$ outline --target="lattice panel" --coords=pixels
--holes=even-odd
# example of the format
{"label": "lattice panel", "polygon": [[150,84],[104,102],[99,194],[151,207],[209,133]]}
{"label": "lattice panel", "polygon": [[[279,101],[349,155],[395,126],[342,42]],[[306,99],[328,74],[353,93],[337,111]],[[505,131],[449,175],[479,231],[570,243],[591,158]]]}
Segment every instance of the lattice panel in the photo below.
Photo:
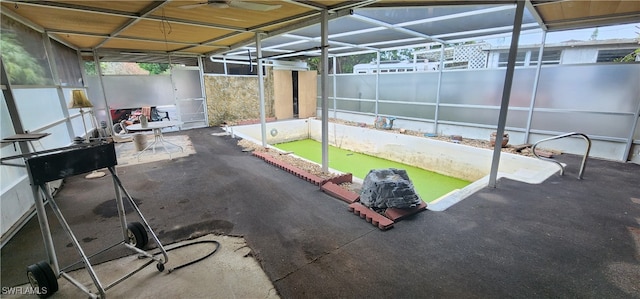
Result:
{"label": "lattice panel", "polygon": [[470,69],[485,68],[488,54],[487,51],[483,51],[484,44],[476,44],[472,45],[464,45],[455,47],[453,57],[454,61],[459,62],[468,62],[468,68]]}

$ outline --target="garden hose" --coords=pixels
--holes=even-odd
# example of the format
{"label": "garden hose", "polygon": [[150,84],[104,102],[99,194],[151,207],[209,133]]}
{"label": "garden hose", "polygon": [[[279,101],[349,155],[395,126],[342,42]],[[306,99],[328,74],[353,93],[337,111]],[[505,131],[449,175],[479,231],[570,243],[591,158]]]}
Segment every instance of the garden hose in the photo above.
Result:
{"label": "garden hose", "polygon": [[[216,245],[215,249],[206,255],[197,259],[191,261],[184,264],[182,264],[173,268],[168,269],[168,273],[170,273],[181,268],[183,268],[187,266],[192,265],[205,259],[215,254],[220,247],[221,246],[219,242],[214,240],[200,240],[202,241],[191,242],[193,243],[183,244],[166,250],[166,252],[172,251],[181,248],[193,245],[208,243],[216,244]],[[158,252],[153,254],[154,256],[159,254],[162,252]]]}

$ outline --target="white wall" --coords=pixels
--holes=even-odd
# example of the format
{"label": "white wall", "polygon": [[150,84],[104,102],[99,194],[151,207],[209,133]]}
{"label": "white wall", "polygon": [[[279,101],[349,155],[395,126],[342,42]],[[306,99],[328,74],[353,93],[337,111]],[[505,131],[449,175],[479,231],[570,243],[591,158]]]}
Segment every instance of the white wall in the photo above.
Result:
{"label": "white wall", "polygon": [[577,49],[567,48],[563,50],[561,58],[561,64],[575,64],[594,63],[597,61],[598,49],[594,48],[579,48]]}
{"label": "white wall", "polygon": [[[0,230],[3,237],[25,213],[27,213],[33,204],[30,186],[25,168],[2,165],[0,168],[0,210],[1,217],[0,222]],[[0,112],[0,126],[1,137],[4,138],[15,134],[14,128],[12,124],[3,93],[2,95],[2,108]],[[2,157],[7,157],[21,154],[19,146],[16,143],[16,148],[11,144],[2,144],[1,153]],[[10,162],[22,163],[21,159]]]}

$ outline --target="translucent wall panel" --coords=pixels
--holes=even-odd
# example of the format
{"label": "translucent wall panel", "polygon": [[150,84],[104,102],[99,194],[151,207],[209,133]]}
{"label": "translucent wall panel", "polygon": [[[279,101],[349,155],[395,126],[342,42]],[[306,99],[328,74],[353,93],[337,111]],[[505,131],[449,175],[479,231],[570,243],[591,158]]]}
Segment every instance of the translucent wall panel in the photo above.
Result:
{"label": "translucent wall panel", "polygon": [[12,85],[33,85],[38,86],[49,85],[53,85],[53,81],[46,52],[44,47],[43,34],[32,29],[4,15],[0,19],[2,34],[0,41],[1,54],[9,80]]}
{"label": "translucent wall panel", "polygon": [[32,131],[63,119],[64,115],[58,95],[57,89],[53,88],[40,88],[18,89],[13,88],[13,92],[21,121],[25,130]]}
{"label": "translucent wall panel", "polygon": [[446,121],[469,123],[474,123],[488,125],[497,125],[499,110],[497,109],[481,109],[473,108],[451,107],[440,107],[439,112],[439,120]]}
{"label": "translucent wall panel", "polygon": [[[63,147],[67,146],[73,143],[73,140],[69,136],[67,129],[67,123],[61,123],[46,130],[42,133],[51,133],[51,135],[43,138],[40,141],[43,147],[47,149]],[[80,118],[77,119],[80,120]]]}
{"label": "translucent wall panel", "polygon": [[390,115],[400,117],[407,117],[425,119],[433,120],[435,117],[435,106],[427,105],[401,104],[402,103],[379,103],[378,110],[379,114]]}
{"label": "translucent wall panel", "polygon": [[[26,175],[25,169],[20,167],[0,166],[0,177],[2,178],[0,181],[0,191],[3,193],[12,186],[18,183],[21,178]],[[0,112],[0,137],[4,138],[15,134],[14,128],[6,104],[3,93],[0,93],[0,96],[2,100]],[[3,158],[20,154],[20,148],[16,146],[16,148],[9,144],[2,144],[1,150],[0,152]]]}
{"label": "translucent wall panel", "polygon": [[594,135],[615,137],[624,138],[628,138],[633,123],[634,115],[618,115],[578,112],[548,112],[534,111],[532,122],[532,129],[560,132],[575,132],[584,133],[588,135]]}
{"label": "translucent wall panel", "polygon": [[[441,103],[459,104],[500,106],[505,78],[506,69],[485,69],[482,70],[447,71],[443,72],[441,92]],[[516,70],[514,74],[510,104],[511,107],[529,107],[531,98],[532,88],[535,76],[535,68],[522,68]]]}
{"label": "translucent wall panel", "polygon": [[173,105],[174,101],[173,89],[170,77],[165,75],[147,76],[102,76],[108,104],[111,108],[132,108],[146,106]]}
{"label": "translucent wall panel", "polygon": [[436,102],[438,82],[438,72],[430,72],[428,73],[412,73],[380,74],[379,82],[380,86],[380,100],[432,103]]}
{"label": "translucent wall panel", "polygon": [[370,113],[375,113],[375,102],[354,101],[340,100],[336,100],[337,104],[336,105],[338,110],[344,110],[357,112]]}
{"label": "translucent wall panel", "polygon": [[[79,112],[75,113],[75,112],[71,114],[71,123],[73,130],[74,136],[81,137],[85,136],[85,125],[87,132],[93,128],[93,123],[91,113],[89,113],[89,109],[83,109],[82,118]],[[72,110],[80,110],[78,109],[69,109]],[[84,118],[84,125],[83,122],[83,116]]]}
{"label": "translucent wall panel", "polygon": [[[635,113],[637,108],[640,95],[640,64],[592,64],[590,65],[568,65],[543,67],[537,93],[535,107],[540,108],[566,109],[587,111]],[[593,124],[599,126],[603,124]]]}
{"label": "translucent wall panel", "polygon": [[[497,126],[498,122],[499,109],[483,109],[475,108],[453,107],[443,107],[441,106],[439,110],[439,120],[466,123],[485,125]],[[528,115],[528,111],[525,111],[509,109],[506,125],[507,127],[520,128],[526,128],[526,123]]]}
{"label": "translucent wall panel", "polygon": [[51,42],[56,61],[56,65],[59,79],[62,86],[68,86],[83,87],[84,85],[82,77],[82,72],[80,66],[80,61],[76,50],[74,50],[56,41],[52,40]]}
{"label": "translucent wall panel", "polygon": [[[375,99],[376,80],[375,75],[364,75],[338,74],[336,78],[337,96],[345,98],[368,99]],[[320,80],[318,85],[320,89]]]}

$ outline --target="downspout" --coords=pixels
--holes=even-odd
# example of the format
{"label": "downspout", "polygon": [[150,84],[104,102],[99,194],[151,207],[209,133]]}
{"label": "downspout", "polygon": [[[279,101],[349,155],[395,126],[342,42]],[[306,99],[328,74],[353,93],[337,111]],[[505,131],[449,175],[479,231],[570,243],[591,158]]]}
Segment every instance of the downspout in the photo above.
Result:
{"label": "downspout", "polygon": [[518,43],[520,35],[524,10],[525,1],[517,1],[516,9],[515,13],[513,31],[506,73],[498,122],[497,132],[494,149],[488,186],[494,188],[496,187],[497,175],[498,171],[504,131],[505,129],[508,110],[515,66],[516,56],[518,48]]}

